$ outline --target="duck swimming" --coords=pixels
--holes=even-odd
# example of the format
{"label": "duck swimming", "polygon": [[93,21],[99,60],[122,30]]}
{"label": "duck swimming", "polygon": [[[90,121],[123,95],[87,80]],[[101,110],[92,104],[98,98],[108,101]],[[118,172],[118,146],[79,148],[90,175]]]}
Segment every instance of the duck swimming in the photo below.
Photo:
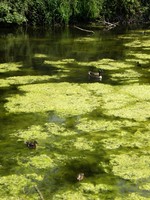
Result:
{"label": "duck swimming", "polygon": [[28,141],[24,144],[26,144],[28,148],[32,149],[36,149],[36,147],[38,143],[37,141]]}
{"label": "duck swimming", "polygon": [[84,179],[84,173],[79,173],[77,176],[77,180],[80,181]]}
{"label": "duck swimming", "polygon": [[140,62],[136,62],[136,66],[139,67],[141,67],[142,66]]}
{"label": "duck swimming", "polygon": [[90,71],[88,72],[89,78],[95,79],[99,79],[101,81],[102,80],[103,70],[101,69],[99,69],[98,72],[94,72]]}

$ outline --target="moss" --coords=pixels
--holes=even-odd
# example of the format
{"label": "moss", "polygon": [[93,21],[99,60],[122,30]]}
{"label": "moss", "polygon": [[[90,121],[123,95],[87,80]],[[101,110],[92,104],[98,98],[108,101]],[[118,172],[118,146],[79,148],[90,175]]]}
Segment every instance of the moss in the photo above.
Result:
{"label": "moss", "polygon": [[93,147],[93,142],[91,141],[86,140],[88,139],[82,138],[77,138],[75,142],[74,143],[75,148],[79,150],[86,150],[93,151],[94,150]]}
{"label": "moss", "polygon": [[150,191],[150,183],[144,183],[140,185],[140,188],[141,190]]}
{"label": "moss", "polygon": [[87,200],[86,196],[85,198],[84,196],[81,192],[73,191],[68,191],[64,192],[60,192],[57,194],[53,196],[52,200],[69,200],[67,199],[76,200]]}
{"label": "moss", "polygon": [[21,77],[17,76],[15,77],[14,75],[14,77],[10,77],[5,79],[2,79],[1,82],[0,87],[7,87],[13,85],[22,85],[31,84],[44,82],[54,78],[56,78],[56,76],[50,76],[52,77],[48,76],[19,76]]}
{"label": "moss", "polygon": [[75,84],[64,83],[56,84],[50,83],[48,84],[43,84],[24,86],[19,87],[20,90],[25,92],[26,93],[24,96],[18,95],[16,95],[10,98],[8,98],[9,102],[5,105],[6,109],[10,112],[39,112],[52,111],[54,110],[61,115],[71,115],[82,114],[88,112],[94,108],[96,107],[97,103],[96,97],[91,99],[91,97],[90,93],[80,86]]}
{"label": "moss", "polygon": [[150,59],[150,55],[145,53],[141,53],[140,51],[140,53],[130,52],[129,55],[131,55],[138,59],[141,59],[145,60]]}
{"label": "moss", "polygon": [[[40,125],[32,125],[18,131],[12,133],[10,136],[17,137],[19,141],[34,140],[38,140],[39,144],[36,151],[28,151],[28,156],[25,158],[18,157],[18,172],[24,172],[29,179],[41,182],[43,189],[47,183],[59,184],[59,188],[56,192],[53,185],[51,189],[51,198],[56,199],[67,199],[71,198],[80,199],[100,199],[113,198],[116,191],[114,185],[104,184],[103,181],[94,184],[88,182],[93,178],[88,176],[86,181],[78,185],[78,193],[75,187],[68,184],[73,182],[72,177],[78,169],[85,167],[92,171],[89,164],[97,161],[101,158],[102,159],[99,163],[99,168],[102,168],[105,173],[110,173],[110,165],[112,168],[113,175],[136,183],[143,178],[147,179],[150,172],[148,168],[149,164],[148,154],[149,144],[149,127],[147,121],[149,114],[149,85],[132,84],[129,80],[130,85],[118,86],[114,86],[101,83],[81,84],[63,82],[61,83],[54,83],[32,84],[30,77],[25,80],[20,79],[19,84],[23,84],[17,88],[24,93],[13,95],[7,98],[8,102],[4,105],[9,113],[23,113],[30,114],[47,113],[47,122]],[[126,78],[129,74],[136,79],[140,77],[139,73],[134,73],[133,66],[126,63],[118,63],[112,60],[97,61],[97,69],[103,62],[104,66],[107,62],[107,70],[111,72],[112,65],[115,70],[120,69],[127,69],[128,73],[120,74],[122,73],[112,75],[111,79]],[[66,65],[68,60],[62,60],[59,65],[55,63],[66,74]],[[108,157],[110,157],[110,163],[106,162],[102,155],[104,150],[107,151]],[[17,84],[19,79],[13,76],[10,81]],[[49,196],[49,189],[44,189],[45,196]],[[32,176],[30,175],[33,168],[36,175]],[[126,153],[127,148],[131,150],[131,154]],[[45,80],[50,77],[44,77],[40,80]],[[138,156],[141,152],[146,155]],[[134,131],[130,131],[131,127],[134,127]],[[132,153],[135,148],[137,149],[133,155]],[[77,165],[74,160],[80,161]],[[34,193],[31,198],[36,198]],[[96,156],[100,156],[100,158],[95,159]],[[129,193],[127,198],[131,199]],[[94,62],[89,63],[94,66]],[[82,64],[86,67],[86,62]],[[35,76],[32,80],[37,80]],[[74,119],[70,122],[70,117]],[[70,63],[75,61],[69,60]],[[142,185],[141,184],[140,188],[142,191]],[[142,132],[146,133],[143,136]],[[114,154],[112,157],[112,150]],[[73,163],[72,165],[67,163]]]}
{"label": "moss", "polygon": [[22,76],[18,77],[19,76],[15,77],[10,77],[5,80],[9,82],[9,84],[18,85],[30,84],[43,81],[47,81],[51,79],[49,78],[53,78],[49,76]]}
{"label": "moss", "polygon": [[147,197],[142,196],[139,194],[133,192],[131,193],[130,194],[123,197],[116,197],[115,200],[123,200],[121,199],[128,200],[147,200]]}
{"label": "moss", "polygon": [[39,139],[38,140],[46,139],[48,137],[48,133],[44,131],[42,127],[40,126],[32,125],[34,126],[32,126],[25,130],[20,130],[11,134],[13,137],[17,137],[19,138],[18,141],[22,140],[26,141],[35,140]]}
{"label": "moss", "polygon": [[[110,192],[112,192],[112,188],[107,185],[100,185],[95,186],[91,183],[81,183],[81,184],[75,187],[65,191],[65,190],[60,191],[56,194],[54,195],[52,199],[61,199],[66,200],[70,199],[75,200],[73,199],[78,199],[85,200],[83,199],[89,200],[91,199],[96,200],[103,199],[108,198],[106,199],[111,199],[113,195],[111,194],[114,194]],[[105,195],[101,193],[103,193],[104,191]],[[108,195],[107,193],[108,191]]]}
{"label": "moss", "polygon": [[[133,85],[125,87],[127,86],[122,87],[122,89],[117,91],[114,90],[113,94],[108,94],[105,98],[105,103],[103,107],[106,111],[106,114],[124,118],[140,120],[140,121],[145,120],[149,117],[149,111],[150,113],[149,107],[150,107],[149,103],[149,99],[150,99],[149,95],[145,95],[143,94],[148,94],[149,86],[143,86]],[[109,109],[109,110],[107,109],[108,107]],[[136,87],[136,91],[135,89]]]}
{"label": "moss", "polygon": [[44,169],[52,167],[54,167],[53,161],[49,156],[45,155],[40,154],[42,155],[38,156],[34,156],[33,158],[30,158],[27,164],[27,167],[31,166],[39,169]]}
{"label": "moss", "polygon": [[[25,177],[22,175],[11,175],[9,176],[1,177],[0,182],[0,192],[1,190],[0,194],[2,198],[3,196],[3,199],[16,199],[20,197],[18,196],[24,197],[22,198],[26,198],[25,189],[26,186],[30,185],[31,188],[31,184],[32,184],[29,179]],[[29,199],[28,196],[27,199]]]}
{"label": "moss", "polygon": [[47,58],[47,55],[43,54],[34,54],[34,58]]}
{"label": "moss", "polygon": [[150,40],[140,41],[142,40],[137,39],[128,43],[126,43],[123,45],[131,48],[134,47],[134,48],[141,47],[150,47],[150,43],[149,45]]}
{"label": "moss", "polygon": [[[134,107],[133,105],[129,106],[124,106],[124,107],[120,109],[118,107],[118,110],[112,109],[106,112],[106,114],[115,116],[116,117],[126,118],[130,119],[134,119],[140,121],[146,121],[149,117],[150,109],[149,111],[150,103],[148,102],[144,102],[146,103],[140,102],[142,103],[135,103],[135,105],[133,101]],[[148,109],[145,109],[146,108]]]}
{"label": "moss", "polygon": [[[89,61],[91,57],[85,57],[86,62],[79,62],[74,59],[70,59],[50,60],[48,56],[44,54],[35,54],[32,61],[36,64],[42,65],[48,69],[53,69],[56,74],[49,76],[45,75],[41,76],[12,76],[2,79],[0,87],[16,85],[18,90],[8,96],[4,104],[6,111],[6,116],[3,121],[2,129],[3,133],[1,137],[6,137],[6,141],[1,143],[2,156],[0,158],[2,161],[0,168],[1,172],[7,171],[0,181],[0,199],[39,199],[39,197],[33,185],[38,185],[45,199],[70,199],[97,200],[116,199],[114,200],[124,199],[128,200],[135,199],[139,199],[144,200],[148,196],[149,188],[150,161],[149,157],[150,139],[149,133],[150,129],[149,121],[150,105],[150,97],[148,81],[145,84],[142,79],[148,77],[147,69],[142,66],[148,66],[149,60],[149,55],[146,51],[149,47],[148,38],[138,39],[139,32],[134,32],[129,35],[122,36],[125,48],[123,50],[121,60],[108,58],[116,57],[107,54],[107,58],[101,59],[97,56],[98,60]],[[78,51],[81,58],[83,52],[87,54],[87,48],[90,55],[94,55],[93,48],[88,48],[92,43],[93,47],[98,40],[92,37],[85,37],[74,40],[78,45],[84,44]],[[102,82],[88,82],[87,72],[90,68],[96,70],[99,68],[104,68],[104,77]],[[21,63],[11,63],[12,68],[7,64],[0,64],[1,73],[20,70]],[[36,149],[28,149],[24,143],[26,140],[38,140],[38,145]],[[76,179],[77,174],[82,171],[85,173],[85,179],[79,183]],[[75,79],[79,74],[78,70],[86,78],[79,83]],[[136,62],[140,62],[142,67],[136,66]],[[65,39],[64,43],[70,41]]]}
{"label": "moss", "polygon": [[21,63],[1,63],[0,66],[0,72],[3,73],[9,72],[12,71],[16,71],[21,70],[19,69],[23,66],[22,65]]}
{"label": "moss", "polygon": [[133,40],[135,41],[131,42],[124,44],[124,46],[133,47],[137,48],[135,47],[141,47],[142,43],[141,41],[137,39],[138,40]]}
{"label": "moss", "polygon": [[76,131],[68,129],[65,128],[65,123],[61,124],[51,123],[46,123],[45,125],[47,129],[48,130],[50,135],[55,135],[55,136],[59,135],[60,136],[65,136],[63,137],[68,136],[75,135],[76,133]]}
{"label": "moss", "polygon": [[111,191],[109,192],[113,191],[113,187],[111,185],[105,184],[98,184],[94,185],[93,183],[81,183],[80,190],[84,191],[86,193],[93,193],[97,194],[104,193],[108,191]]}
{"label": "moss", "polygon": [[0,84],[0,88],[9,87],[10,86],[8,81],[7,81],[4,79],[2,79]]}
{"label": "moss", "polygon": [[75,62],[75,60],[73,59],[64,59],[60,60],[54,61],[49,60],[45,60],[44,63],[50,65],[55,66],[57,68],[62,68],[62,69],[66,67],[67,64],[70,64]]}
{"label": "moss", "polygon": [[1,84],[0,86],[3,87],[9,86],[12,85],[18,85],[31,84],[41,82],[50,80],[50,79],[55,77],[53,76],[54,77],[46,76],[15,76],[17,77],[13,76],[15,77],[10,77],[2,80]]}
{"label": "moss", "polygon": [[98,120],[90,120],[86,118],[83,118],[79,121],[81,122],[77,125],[78,129],[84,132],[98,132],[111,131],[115,130],[119,127],[120,127],[122,122],[118,121],[113,121],[113,122],[109,120],[102,119]]}
{"label": "moss", "polygon": [[97,41],[97,38],[87,37],[83,37],[75,39],[75,42],[92,42]]}
{"label": "moss", "polygon": [[134,154],[123,154],[119,155],[113,156],[115,157],[111,159],[111,164],[113,169],[113,173],[118,176],[123,177],[121,178],[137,182],[139,180],[146,178],[148,178],[150,173],[149,164],[150,166],[150,161],[149,156],[142,156]]}
{"label": "moss", "polygon": [[133,67],[137,67],[137,62],[139,62],[141,64],[147,64],[150,62],[147,60],[140,59],[135,57],[135,58],[130,59],[132,58],[126,58],[125,61],[129,63],[132,63]]}

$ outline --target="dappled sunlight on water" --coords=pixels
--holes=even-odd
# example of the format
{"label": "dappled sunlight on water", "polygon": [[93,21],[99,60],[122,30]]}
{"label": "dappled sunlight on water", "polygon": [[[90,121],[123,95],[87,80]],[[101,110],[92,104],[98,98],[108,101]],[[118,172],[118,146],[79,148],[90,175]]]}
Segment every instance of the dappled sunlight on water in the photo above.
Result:
{"label": "dappled sunlight on water", "polygon": [[[0,118],[1,122],[0,131],[0,173],[1,177],[0,184],[0,195],[3,200],[7,199],[38,199],[41,194],[45,200],[57,200],[61,199],[72,200],[80,199],[85,200],[112,199],[119,200],[150,199],[150,160],[149,156],[150,144],[150,127],[149,123],[150,115],[150,78],[150,72],[149,37],[150,31],[146,30],[143,35],[142,30],[127,31],[126,33],[114,33],[97,31],[91,35],[72,29],[61,30],[57,29],[49,32],[40,30],[28,31],[19,30],[12,32],[0,32],[0,49],[1,53],[0,64],[0,74],[1,78],[0,91]],[[102,80],[88,78],[88,71],[97,72],[99,68],[104,70]],[[27,147],[26,142],[38,141],[36,149]],[[77,180],[78,174],[85,174],[82,181]]]}

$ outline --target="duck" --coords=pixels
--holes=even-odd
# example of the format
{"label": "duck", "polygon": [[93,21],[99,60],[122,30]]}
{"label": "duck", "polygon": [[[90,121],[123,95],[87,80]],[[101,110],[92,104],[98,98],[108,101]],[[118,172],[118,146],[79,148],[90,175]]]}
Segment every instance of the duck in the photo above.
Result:
{"label": "duck", "polygon": [[79,173],[77,176],[77,180],[80,181],[84,179],[84,173]]}
{"label": "duck", "polygon": [[36,147],[38,143],[37,141],[28,141],[25,143],[28,148],[31,149],[36,149]]}
{"label": "duck", "polygon": [[140,62],[136,62],[136,66],[139,67],[141,67],[142,66]]}
{"label": "duck", "polygon": [[90,71],[88,72],[89,78],[95,79],[99,79],[101,81],[102,80],[103,70],[104,69],[99,69],[98,72],[94,72]]}

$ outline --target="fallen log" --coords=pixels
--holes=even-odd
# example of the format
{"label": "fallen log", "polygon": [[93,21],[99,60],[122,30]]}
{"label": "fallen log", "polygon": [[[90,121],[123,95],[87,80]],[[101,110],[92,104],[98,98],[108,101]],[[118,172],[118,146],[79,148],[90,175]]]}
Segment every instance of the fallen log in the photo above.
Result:
{"label": "fallen log", "polygon": [[76,29],[86,32],[94,34],[94,31],[81,28],[77,26],[74,26]]}

